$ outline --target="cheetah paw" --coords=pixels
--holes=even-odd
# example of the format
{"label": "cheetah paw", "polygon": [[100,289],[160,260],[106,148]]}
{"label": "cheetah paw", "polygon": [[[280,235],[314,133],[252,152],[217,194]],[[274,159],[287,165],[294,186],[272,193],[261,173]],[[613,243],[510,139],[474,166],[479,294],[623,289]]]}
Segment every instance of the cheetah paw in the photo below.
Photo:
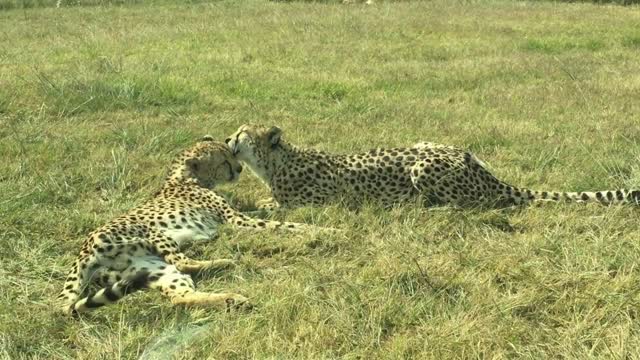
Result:
{"label": "cheetah paw", "polygon": [[211,270],[215,271],[227,269],[236,267],[237,266],[237,262],[233,259],[218,259],[211,261],[211,262],[206,269],[207,270]]}
{"label": "cheetah paw", "polygon": [[248,311],[252,309],[253,305],[249,301],[249,299],[241,295],[237,294],[229,294],[227,298],[225,299],[226,309],[227,312],[234,311]]}

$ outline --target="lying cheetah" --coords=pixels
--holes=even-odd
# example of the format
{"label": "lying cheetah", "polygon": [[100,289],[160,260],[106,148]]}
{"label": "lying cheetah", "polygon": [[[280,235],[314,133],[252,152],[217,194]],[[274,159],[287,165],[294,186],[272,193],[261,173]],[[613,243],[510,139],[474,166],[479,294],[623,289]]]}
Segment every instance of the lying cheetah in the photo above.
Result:
{"label": "lying cheetah", "polygon": [[[58,297],[65,313],[75,314],[115,302],[129,293],[145,287],[159,289],[175,304],[209,306],[221,308],[245,308],[250,306],[247,299],[242,295],[231,293],[218,294],[197,292],[189,273],[205,269],[226,267],[234,264],[232,260],[199,261],[188,258],[178,249],[187,241],[207,240],[213,237],[219,224],[228,223],[241,228],[303,230],[311,227],[301,224],[253,219],[233,209],[223,197],[210,189],[219,184],[236,180],[243,169],[225,145],[214,141],[209,135],[198,143],[175,158],[162,189],[149,201],[91,233],[84,243],[82,249],[67,278],[62,292]],[[80,299],[87,285],[95,283],[104,288]]]}
{"label": "lying cheetah", "polygon": [[478,205],[503,206],[523,204],[533,201],[556,201],[597,202],[604,204],[631,203],[637,205],[640,201],[640,191],[619,190],[615,191],[580,192],[548,192],[517,188],[495,178],[473,154],[454,147],[430,143],[420,143],[408,148],[375,149],[365,153],[350,155],[336,155],[310,149],[301,149],[283,140],[280,128],[249,125],[243,125],[235,133],[225,140],[237,158],[249,166],[252,171],[270,187],[274,199],[259,206],[264,208],[320,205],[341,196],[376,199],[388,207],[421,194],[430,203],[447,203],[461,206]]}

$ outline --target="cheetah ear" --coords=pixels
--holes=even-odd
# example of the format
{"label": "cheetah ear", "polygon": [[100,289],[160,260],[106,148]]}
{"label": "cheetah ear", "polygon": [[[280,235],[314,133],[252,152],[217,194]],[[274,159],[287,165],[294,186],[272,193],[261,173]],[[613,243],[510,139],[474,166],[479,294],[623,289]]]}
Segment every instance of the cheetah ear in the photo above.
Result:
{"label": "cheetah ear", "polygon": [[269,142],[271,143],[272,147],[276,147],[280,141],[281,136],[282,132],[278,127],[274,126],[269,129],[267,134]]}
{"label": "cheetah ear", "polygon": [[213,136],[207,134],[202,137],[201,141],[206,141],[210,142],[215,140],[214,139]]}
{"label": "cheetah ear", "polygon": [[185,161],[188,168],[193,172],[197,172],[199,169],[199,163],[200,163],[199,159],[195,158],[190,158]]}

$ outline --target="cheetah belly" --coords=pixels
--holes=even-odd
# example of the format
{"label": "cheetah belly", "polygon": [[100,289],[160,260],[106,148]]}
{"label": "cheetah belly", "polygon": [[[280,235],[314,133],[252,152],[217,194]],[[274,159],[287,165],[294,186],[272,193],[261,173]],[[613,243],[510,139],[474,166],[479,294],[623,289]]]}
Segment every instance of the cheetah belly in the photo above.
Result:
{"label": "cheetah belly", "polygon": [[161,270],[169,266],[163,259],[157,256],[149,255],[145,256],[134,258],[132,262],[127,268],[123,270],[123,277],[132,276],[138,271],[142,270],[152,272]]}
{"label": "cheetah belly", "polygon": [[130,266],[137,258],[146,257],[154,257],[159,259],[159,257],[151,251],[145,247],[146,239],[132,238],[130,241],[112,256],[102,256],[99,260],[100,265],[114,271],[123,271]]}
{"label": "cheetah belly", "polygon": [[215,238],[217,232],[215,228],[206,228],[202,230],[196,228],[188,229],[185,228],[181,229],[173,229],[165,230],[164,233],[165,234],[173,239],[177,243],[179,247],[191,242],[196,242],[208,240]]}
{"label": "cheetah belly", "polygon": [[215,215],[201,209],[195,209],[192,207],[179,207],[178,210],[191,214],[187,215],[179,215],[174,211],[164,213],[157,217],[154,222],[150,224],[156,230],[169,237],[177,243],[179,248],[188,243],[214,239],[217,233],[217,227],[221,222]]}

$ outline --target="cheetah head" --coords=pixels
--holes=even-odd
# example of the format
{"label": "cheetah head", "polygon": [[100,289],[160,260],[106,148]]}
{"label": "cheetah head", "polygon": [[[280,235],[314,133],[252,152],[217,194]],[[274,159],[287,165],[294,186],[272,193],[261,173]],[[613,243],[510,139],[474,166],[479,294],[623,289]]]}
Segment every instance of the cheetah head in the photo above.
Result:
{"label": "cheetah head", "polygon": [[188,173],[204,187],[211,188],[218,184],[237,181],[242,170],[242,167],[229,148],[224,143],[213,141],[212,137],[207,135],[198,143],[183,154],[182,163],[188,168]]}
{"label": "cheetah head", "polygon": [[262,179],[266,181],[270,155],[280,147],[282,131],[276,126],[268,127],[257,125],[242,125],[235,133],[228,137],[225,141],[228,146],[236,158],[248,165],[251,170]]}

